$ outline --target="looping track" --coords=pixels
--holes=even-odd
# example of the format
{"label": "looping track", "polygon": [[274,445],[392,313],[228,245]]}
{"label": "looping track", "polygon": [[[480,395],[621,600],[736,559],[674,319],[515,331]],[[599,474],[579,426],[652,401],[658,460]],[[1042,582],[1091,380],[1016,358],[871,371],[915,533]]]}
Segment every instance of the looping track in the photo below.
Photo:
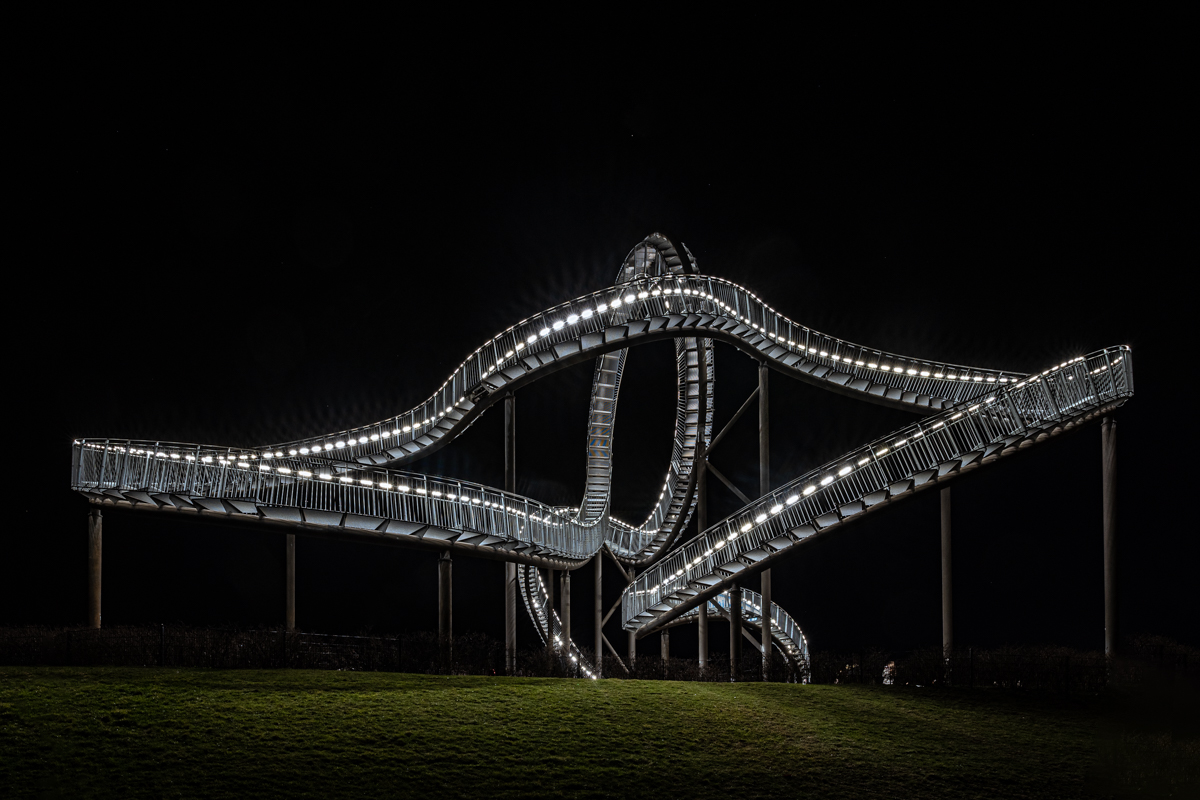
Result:
{"label": "looping track", "polygon": [[[300,528],[319,534],[453,550],[530,565],[572,570],[595,555],[606,543],[620,561],[645,569],[622,595],[622,625],[640,636],[662,628],[709,600],[717,602],[739,581],[849,521],[1080,424],[1124,403],[1134,392],[1129,348],[1109,348],[1032,375],[906,357],[821,334],[785,317],[748,290],[719,278],[699,274],[690,251],[666,237],[655,233],[630,251],[613,286],[561,304],[517,323],[474,350],[427,400],[410,410],[373,424],[312,438],[252,448],[108,439],[80,439],[75,442],[71,486],[95,502],[227,517]],[[786,375],[847,396],[917,412],[921,420],[800,476],[677,547],[675,541],[694,509],[694,462],[711,440],[715,373],[712,342],[722,340]],[[587,481],[579,509],[566,510],[479,484],[398,469],[452,442],[495,402],[549,373],[589,359],[597,361],[587,424]],[[659,500],[641,526],[627,525],[608,514],[619,385],[630,346],[666,339],[676,342],[677,400],[674,446]],[[557,621],[545,611],[536,571],[526,570],[519,586],[542,638],[555,637]],[[806,652],[806,642],[791,617],[776,606],[771,611],[789,656]]]}

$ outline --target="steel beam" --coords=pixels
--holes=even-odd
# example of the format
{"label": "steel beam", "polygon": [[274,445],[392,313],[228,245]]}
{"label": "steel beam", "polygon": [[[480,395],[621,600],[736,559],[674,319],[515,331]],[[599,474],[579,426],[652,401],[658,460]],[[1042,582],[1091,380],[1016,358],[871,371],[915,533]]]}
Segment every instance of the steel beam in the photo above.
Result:
{"label": "steel beam", "polygon": [[735,583],[729,586],[730,606],[730,650],[731,682],[738,682],[740,677],[742,638],[742,600],[740,587]]}
{"label": "steel beam", "polygon": [[[517,617],[517,600],[518,592],[516,563],[506,561],[505,568],[505,657],[506,673],[511,676],[516,674],[516,664],[517,644],[516,639]],[[504,415],[504,455],[505,491],[515,494],[516,478],[516,434],[515,395],[510,392],[505,396]]]}
{"label": "steel beam", "polygon": [[443,552],[438,558],[438,631],[443,663],[448,665],[452,657],[452,560],[449,552]]}
{"label": "steel beam", "polygon": [[296,578],[295,569],[295,555],[296,539],[295,534],[288,533],[286,537],[286,568],[285,591],[285,618],[286,630],[295,631],[295,582]]}
{"label": "steel beam", "polygon": [[1116,457],[1117,427],[1115,416],[1104,417],[1102,424],[1102,477],[1104,580],[1105,654],[1110,657],[1116,656],[1119,647],[1117,576],[1117,563],[1116,474],[1117,468]]}
{"label": "steel beam", "polygon": [[940,535],[941,549],[941,587],[942,609],[942,633],[944,654],[948,657],[953,647],[953,600],[952,577],[951,506],[951,487],[947,486],[940,490],[940,507],[941,529]]}
{"label": "steel beam", "polygon": [[100,509],[94,507],[89,512],[88,529],[88,626],[97,629],[101,628],[101,589],[102,567],[102,514]]}
{"label": "steel beam", "polygon": [[743,493],[725,476],[709,461],[705,472],[710,472],[716,477],[740,499],[744,504],[749,505],[753,502],[750,498]]}
{"label": "steel beam", "polygon": [[602,590],[602,553],[597,552],[593,558],[594,564],[594,580],[595,584],[594,593],[594,641],[595,665],[597,676],[602,677],[602,666],[603,652],[602,641],[603,637],[602,630],[603,625]]}
{"label": "steel beam", "polygon": [[560,623],[562,630],[564,652],[569,655],[569,648],[571,640],[571,609],[570,570],[562,570],[561,575],[561,587],[560,594],[561,598]]}
{"label": "steel beam", "polygon": [[[765,361],[759,364],[759,383],[758,387],[759,409],[759,451],[760,497],[766,496],[770,491],[770,469],[769,446],[770,431],[769,410],[769,369]],[[762,629],[761,652],[762,658],[763,680],[770,680],[770,670],[772,639],[772,632],[770,623],[772,599],[771,569],[764,569],[760,575],[760,582]]]}

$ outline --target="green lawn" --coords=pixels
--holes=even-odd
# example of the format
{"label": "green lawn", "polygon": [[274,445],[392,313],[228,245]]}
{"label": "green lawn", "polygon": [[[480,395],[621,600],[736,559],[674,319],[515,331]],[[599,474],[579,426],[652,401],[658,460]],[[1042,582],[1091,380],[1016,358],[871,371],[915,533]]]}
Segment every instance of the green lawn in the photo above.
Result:
{"label": "green lawn", "polygon": [[916,688],[492,678],[305,671],[218,671],[139,668],[0,668],[0,796],[370,797],[540,796],[783,797],[1059,798],[1089,795],[1113,770],[1111,699],[1065,699],[1006,691],[938,691]]}

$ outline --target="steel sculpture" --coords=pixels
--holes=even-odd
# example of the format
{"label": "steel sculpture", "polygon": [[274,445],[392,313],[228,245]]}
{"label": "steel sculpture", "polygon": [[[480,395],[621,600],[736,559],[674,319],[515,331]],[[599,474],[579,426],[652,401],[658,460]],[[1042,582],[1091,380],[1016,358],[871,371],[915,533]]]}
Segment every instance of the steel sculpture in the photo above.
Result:
{"label": "steel sculpture", "polygon": [[[73,449],[72,487],[93,502],[228,517],[315,534],[436,549],[511,562],[505,588],[512,606],[518,591],[540,635],[594,678],[598,672],[567,637],[537,569],[573,570],[607,550],[619,565],[641,571],[620,598],[622,626],[640,637],[710,612],[761,626],[763,600],[739,583],[801,549],[808,539],[1038,442],[1110,413],[1133,395],[1129,347],[1113,347],[1073,359],[1032,375],[918,359],[852,343],[793,322],[741,285],[699,273],[687,247],[654,233],[629,252],[612,287],[570,300],[519,322],[474,350],[429,398],[411,410],[370,425],[260,448],[108,439],[77,439]],[[919,421],[854,450],[771,491],[763,479],[762,496],[680,545],[675,542],[696,508],[697,464],[713,444],[713,341],[729,343],[753,358],[778,372],[841,394],[918,413]],[[666,339],[676,342],[677,408],[673,449],[658,502],[641,525],[628,525],[609,514],[615,415],[623,367],[631,346]],[[589,411],[586,484],[579,508],[554,507],[514,493],[513,393],[552,372],[591,358],[596,364]],[[506,490],[399,469],[449,444],[492,405],[506,400]],[[790,659],[804,659],[808,644],[792,617],[771,603],[770,642]],[[95,624],[99,625],[99,576],[95,576]],[[513,648],[511,606],[508,620],[510,659]]]}

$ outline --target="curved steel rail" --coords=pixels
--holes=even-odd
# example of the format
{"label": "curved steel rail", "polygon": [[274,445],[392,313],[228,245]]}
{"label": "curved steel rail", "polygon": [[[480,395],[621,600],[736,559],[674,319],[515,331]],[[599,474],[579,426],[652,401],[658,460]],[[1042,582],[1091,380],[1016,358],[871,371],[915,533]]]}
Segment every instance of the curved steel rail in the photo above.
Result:
{"label": "curved steel rail", "polygon": [[[897,355],[818,333],[783,316],[746,289],[722,279],[698,274],[689,251],[656,233],[631,250],[613,287],[574,299],[518,323],[473,352],[429,399],[415,408],[376,424],[266,447],[234,448],[179,443],[77,439],[71,485],[94,501],[249,518],[345,536],[454,549],[520,563],[571,569],[589,559],[606,542],[622,562],[647,565],[664,556],[693,511],[694,458],[711,436],[713,371],[712,340],[722,340],[794,377],[834,391],[935,416],[937,428],[989,393],[985,405],[1036,383],[1050,388],[1055,377],[1028,379],[1020,373],[961,366]],[[500,397],[549,373],[590,358],[597,358],[589,416],[588,480],[579,509],[566,510],[477,484],[394,469],[448,444]],[[658,627],[724,587],[732,576],[755,563],[760,543],[770,550],[781,535],[799,539],[796,509],[816,509],[836,492],[822,490],[796,508],[789,493],[802,479],[737,513],[736,532],[726,520],[685,545],[626,590],[622,611],[626,628]],[[609,516],[613,427],[621,373],[629,346],[669,338],[677,342],[678,390],[675,443],[660,499],[642,526],[630,526]],[[765,515],[771,523],[748,535],[742,519]],[[779,519],[797,524],[776,532],[774,505],[790,512]],[[1043,418],[1013,413],[1027,429]],[[879,455],[866,457],[878,472]],[[930,432],[917,426],[909,438]],[[849,485],[838,475],[834,487]],[[965,419],[976,419],[977,404]]]}

